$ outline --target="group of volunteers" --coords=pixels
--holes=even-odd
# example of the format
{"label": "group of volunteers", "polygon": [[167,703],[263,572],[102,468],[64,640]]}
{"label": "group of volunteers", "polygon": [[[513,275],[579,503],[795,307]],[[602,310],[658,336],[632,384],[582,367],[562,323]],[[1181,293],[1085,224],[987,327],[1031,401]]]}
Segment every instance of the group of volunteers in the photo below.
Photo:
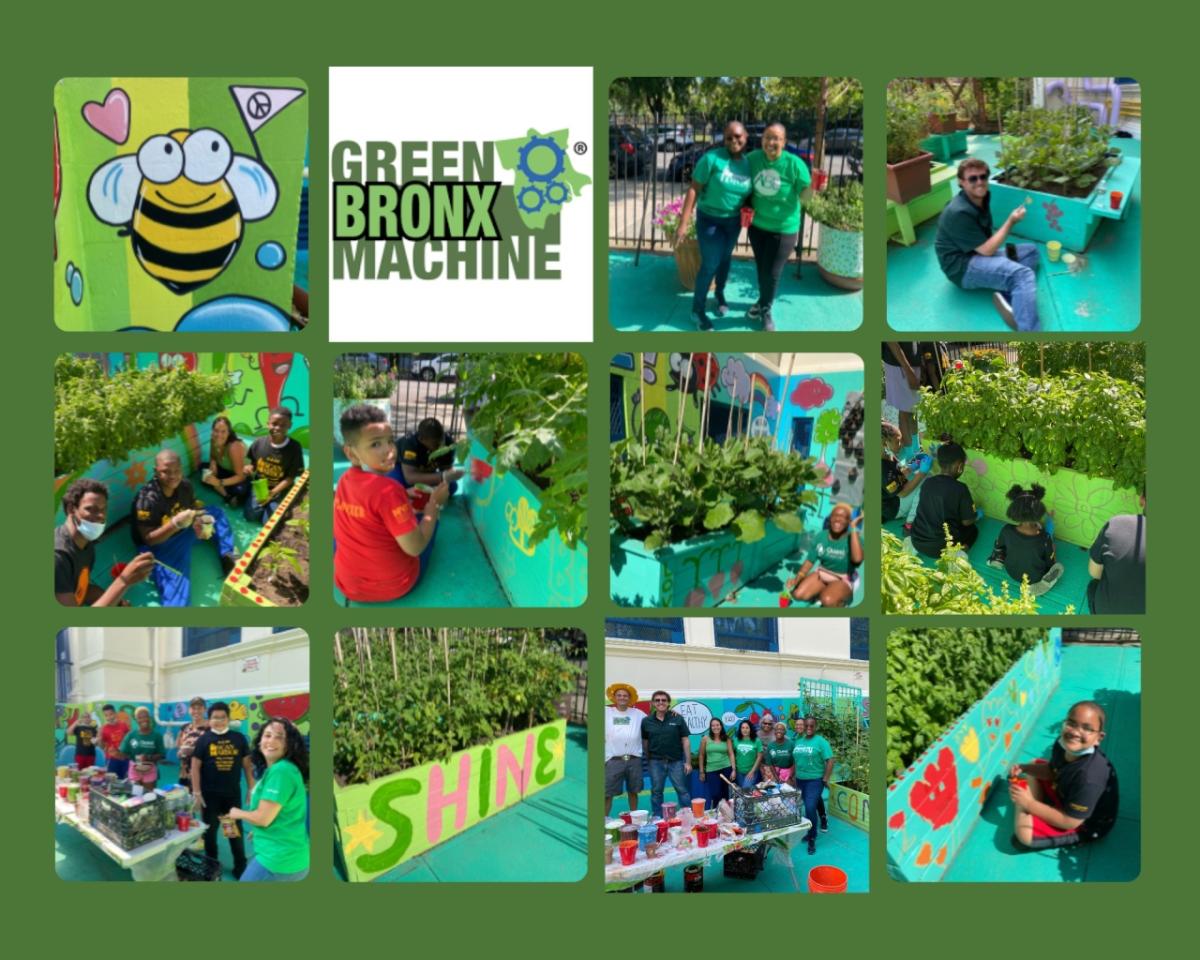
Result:
{"label": "group of volunteers", "polygon": [[[237,552],[233,531],[224,510],[207,508],[183,473],[182,459],[174,450],[161,449],[154,459],[154,475],[135,495],[129,527],[137,552],[130,561],[113,565],[111,585],[103,589],[95,580],[95,543],[107,528],[108,487],[91,477],[75,481],[63,495],[64,522],[55,529],[55,593],[60,603],[70,606],[103,606],[128,605],[123,596],[130,586],[152,577],[162,606],[187,606],[191,598],[191,550],[200,540],[212,541],[226,575],[234,568]],[[304,468],[303,446],[291,436],[292,414],[285,406],[270,410],[266,435],[247,443],[239,438],[227,416],[216,417],[212,427],[208,465],[202,474],[203,482],[230,508],[241,508],[247,520],[262,524],[271,516]]]}
{"label": "group of volunteers", "polygon": [[[818,723],[815,717],[796,717],[789,723],[765,711],[756,726],[749,718],[739,719],[730,732],[719,717],[713,717],[699,743],[696,768],[708,806],[713,807],[730,796],[729,782],[749,791],[763,783],[786,784],[802,793],[806,817],[814,825],[807,835],[808,853],[815,854],[818,830],[829,830],[823,795],[833,771],[834,757],[830,743],[817,732]],[[618,682],[608,686],[605,726],[605,813],[608,817],[614,797],[626,792],[629,809],[635,811],[647,771],[651,782],[651,816],[661,818],[666,782],[669,778],[681,806],[692,802],[688,779],[693,771],[690,732],[686,720],[670,708],[672,697],[661,689],[652,694],[649,714],[637,707],[638,693],[630,684]]]}
{"label": "group of volunteers", "polygon": [[439,453],[449,443],[443,425],[433,417],[422,421],[414,432],[397,443],[386,412],[370,404],[355,404],[342,412],[339,423],[344,451],[352,466],[339,479],[334,496],[334,575],[336,587],[350,602],[389,602],[412,592],[429,562],[442,509],[454,493],[463,471],[453,468],[453,452]]}
{"label": "group of volunteers", "polygon": [[725,126],[721,145],[705,152],[696,163],[674,240],[677,244],[685,239],[693,210],[701,261],[694,288],[692,315],[700,331],[714,327],[707,313],[707,297],[710,285],[715,286],[716,314],[724,318],[729,312],[725,291],[734,249],[745,226],[757,267],[758,297],[746,317],[761,324],[764,331],[775,330],[772,312],[780,277],[799,240],[801,205],[811,197],[813,179],[803,159],[787,149],[788,133],[783,124],[773,123],[763,131],[761,148],[747,152],[748,134],[742,123],[733,120]]}
{"label": "group of volunteers", "polygon": [[[208,858],[217,858],[219,830],[227,837],[234,863],[234,876],[246,882],[300,880],[308,873],[309,857],[307,784],[309,776],[308,748],[303,735],[290,719],[272,716],[260,727],[251,744],[243,734],[231,728],[229,703],[195,697],[189,702],[190,721],[179,730],[176,742],[180,784],[190,789],[195,806],[207,827],[203,844]],[[97,765],[97,747],[103,754],[105,768],[120,779],[127,779],[149,791],[159,784],[159,765],[168,758],[163,736],[147,706],[135,709],[133,729],[111,703],[102,707],[103,723],[86,713],[69,725],[65,735],[75,740],[75,764],[80,770]],[[254,858],[247,862],[242,823],[252,830]]]}

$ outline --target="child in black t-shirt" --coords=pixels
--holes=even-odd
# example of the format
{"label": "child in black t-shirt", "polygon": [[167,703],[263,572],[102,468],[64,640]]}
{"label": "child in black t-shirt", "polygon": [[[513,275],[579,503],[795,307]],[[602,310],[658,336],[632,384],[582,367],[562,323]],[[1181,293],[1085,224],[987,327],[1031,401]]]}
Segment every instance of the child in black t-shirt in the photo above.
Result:
{"label": "child in black t-shirt", "polygon": [[940,473],[926,479],[920,489],[920,497],[911,535],[912,546],[920,553],[937,559],[946,545],[944,526],[948,528],[952,541],[968,550],[978,538],[977,521],[980,517],[968,487],[959,478],[966,468],[966,453],[962,446],[952,441],[940,444],[936,454]]}
{"label": "child in black t-shirt", "polygon": [[1017,764],[1011,769],[1009,794],[1013,804],[1013,839],[1016,846],[1035,850],[1067,846],[1099,839],[1107,834],[1116,823],[1119,805],[1119,792],[1116,771],[1099,746],[1105,737],[1106,716],[1103,707],[1095,701],[1079,701],[1071,707],[1052,750],[1050,762],[1040,759],[1028,764]]}
{"label": "child in black t-shirt", "polygon": [[[896,518],[905,507],[909,507],[905,516],[905,528],[909,529],[917,507],[917,499],[911,496],[928,475],[932,461],[927,454],[919,454],[906,465],[901,463],[898,458],[902,442],[902,435],[899,427],[887,420],[881,420],[882,456],[881,472],[882,482],[882,520],[886,522]],[[908,505],[903,502],[905,498],[909,498]]]}
{"label": "child in black t-shirt", "polygon": [[1040,485],[1034,484],[1027,490],[1019,485],[1012,486],[1006,494],[1010,502],[1006,516],[1013,522],[1005,525],[995,543],[992,553],[987,562],[991,566],[1004,569],[1018,583],[1027,576],[1032,595],[1039,596],[1050,590],[1063,574],[1065,568],[1056,559],[1054,542],[1044,522],[1047,518],[1044,503],[1045,489]]}

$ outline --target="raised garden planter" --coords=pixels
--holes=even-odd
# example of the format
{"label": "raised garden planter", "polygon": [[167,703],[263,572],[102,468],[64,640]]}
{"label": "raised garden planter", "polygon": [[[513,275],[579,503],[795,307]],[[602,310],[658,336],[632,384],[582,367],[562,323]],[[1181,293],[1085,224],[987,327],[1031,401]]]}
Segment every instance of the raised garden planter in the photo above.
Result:
{"label": "raised garden planter", "polygon": [[937,132],[919,142],[921,148],[930,152],[937,161],[943,163],[950,163],[953,156],[967,152],[967,131],[963,130]]}
{"label": "raised garden planter", "polygon": [[[299,605],[308,599],[308,538],[286,526],[286,522],[293,515],[293,507],[303,507],[306,514],[309,471],[305,470],[297,479],[276,510],[260,530],[223,583],[220,598],[220,606],[269,607]],[[280,569],[289,575],[288,580],[278,586],[266,583],[269,573],[261,565],[263,549],[274,541],[299,552],[303,544],[302,555],[297,559],[302,563],[303,574],[297,577],[285,562]]]}
{"label": "raised garden planter", "polygon": [[540,489],[518,471],[510,469],[502,477],[489,461],[490,455],[472,435],[470,442],[467,473],[464,481],[468,509],[477,534],[505,593],[515,606],[567,607],[581,605],[587,597],[587,546],[581,542],[573,550],[553,531],[540,543],[529,545],[529,536],[536,524],[540,503]]}
{"label": "raised garden planter", "polygon": [[934,164],[931,173],[929,191],[905,204],[897,203],[889,199],[884,227],[889,238],[905,245],[911,245],[916,242],[915,226],[939,215],[953,197],[953,184],[956,178],[955,168],[942,164]]}
{"label": "raised garden planter", "polygon": [[[350,881],[369,881],[563,778],[565,773],[566,721],[561,719],[455,753],[445,762],[433,762],[385,776],[365,784],[334,787],[337,842]],[[520,856],[521,850],[506,850],[503,855]]]}
{"label": "raised garden planter", "polygon": [[888,787],[886,845],[889,876],[898,881],[939,881],[977,821],[991,789],[1006,789],[1006,774],[1018,757],[1018,748],[1061,679],[1061,629],[1053,628],[1048,639],[1025,653],[997,682]]}
{"label": "raised garden planter", "polygon": [[818,269],[823,280],[840,289],[861,290],[863,285],[863,232],[839,230],[821,223],[818,241]]}
{"label": "raised garden planter", "polygon": [[869,833],[869,810],[870,800],[869,795],[837,782],[830,782],[829,787],[829,798],[826,805],[829,813],[835,817],[845,821]]}
{"label": "raised garden planter", "polygon": [[1068,468],[1060,468],[1053,474],[1041,469],[1028,460],[1010,460],[967,448],[967,468],[960,479],[970,488],[977,507],[982,507],[986,515],[1005,521],[1009,503],[1006,494],[1014,483],[1027,488],[1033,483],[1041,484],[1047,491],[1045,499],[1047,510],[1054,513],[1054,539],[1089,548],[1106,522],[1114,515],[1141,513],[1138,493],[1131,489],[1115,489],[1110,479],[1090,477]]}
{"label": "raised garden planter", "polygon": [[932,155],[926,151],[916,156],[896,164],[887,164],[886,186],[888,199],[898,203],[907,203],[931,191],[930,179]]}
{"label": "raised garden planter", "polygon": [[717,531],[654,550],[647,550],[641,540],[613,537],[611,548],[611,591],[613,600],[624,606],[651,607],[707,607],[717,605],[733,591],[758,577],[800,550],[802,534],[785,532],[768,519],[764,538],[752,543],[741,543],[730,529]]}

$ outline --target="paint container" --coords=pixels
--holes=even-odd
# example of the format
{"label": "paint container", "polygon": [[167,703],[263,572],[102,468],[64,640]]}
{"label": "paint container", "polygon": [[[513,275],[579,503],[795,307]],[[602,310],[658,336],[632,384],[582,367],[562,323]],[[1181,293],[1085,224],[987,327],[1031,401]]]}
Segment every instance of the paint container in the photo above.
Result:
{"label": "paint container", "polygon": [[604,847],[604,861],[606,866],[613,864],[614,854],[614,845],[610,838],[606,835]]}
{"label": "paint container", "polygon": [[669,820],[673,819],[678,809],[678,804],[675,802],[670,802],[664,801],[662,805],[662,815],[664,819]]}
{"label": "paint container", "polygon": [[1123,192],[1121,191],[1114,190],[1110,192],[1110,203],[1111,209],[1116,210],[1120,209],[1123,198]]}
{"label": "paint container", "polygon": [[68,787],[65,783],[57,787],[58,794],[61,799],[66,800],[68,796]]}
{"label": "paint container", "polygon": [[632,823],[637,826],[645,825],[648,821],[650,816],[650,812],[646,810],[634,810],[632,813]]}
{"label": "paint container", "polygon": [[645,844],[645,854],[648,859],[652,859],[659,856],[659,845],[657,841],[650,841]]}
{"label": "paint container", "polygon": [[605,824],[605,830],[606,836],[614,844],[620,841],[620,829],[623,822],[620,818],[607,820]]}
{"label": "paint container", "polygon": [[701,848],[707,848],[709,841],[709,837],[707,827],[701,824],[695,828],[696,836],[697,846]]}
{"label": "paint container", "polygon": [[655,825],[657,829],[657,834],[656,838],[657,842],[662,843],[666,841],[668,837],[669,826],[667,820],[659,820]]}
{"label": "paint container", "polygon": [[702,799],[693,799],[691,802],[692,814],[697,819],[703,818],[705,811],[705,801]]}
{"label": "paint container", "polygon": [[207,514],[203,514],[199,517],[200,523],[200,531],[198,535],[199,539],[204,540],[210,540],[213,534],[214,526],[215,521],[213,517]]}
{"label": "paint container", "polygon": [[682,840],[684,833],[682,827],[678,826],[669,827],[668,836],[668,840],[671,846],[679,848],[682,844]]}
{"label": "paint container", "polygon": [[58,766],[56,773],[58,779],[67,779],[71,771],[69,766]]}
{"label": "paint container", "polygon": [[632,812],[622,812],[620,815],[620,819],[626,824],[632,824]]}
{"label": "paint container", "polygon": [[699,865],[690,865],[684,869],[684,893],[698,893],[703,892],[703,867]]}
{"label": "paint container", "polygon": [[716,820],[709,820],[706,824],[709,841],[718,839],[718,824]]}
{"label": "paint container", "polygon": [[176,829],[180,832],[186,832],[190,826],[190,816],[185,813],[178,813],[175,818]]}
{"label": "paint container", "polygon": [[630,840],[637,841],[638,833],[638,828],[630,824],[624,824],[620,827],[618,843]]}
{"label": "paint container", "polygon": [[1053,240],[1047,242],[1046,247],[1049,262],[1059,262],[1062,248],[1061,242]]}
{"label": "paint container", "polygon": [[650,893],[661,893],[665,892],[665,871],[660,870],[656,873],[646,878],[643,882],[643,892]]}
{"label": "paint container", "polygon": [[635,840],[622,840],[618,847],[621,863],[625,866],[629,866],[633,865],[636,859],[638,850],[638,842]]}
{"label": "paint container", "polygon": [[648,843],[656,842],[657,834],[657,827],[653,824],[644,824],[638,828],[638,841],[640,849],[645,850]]}

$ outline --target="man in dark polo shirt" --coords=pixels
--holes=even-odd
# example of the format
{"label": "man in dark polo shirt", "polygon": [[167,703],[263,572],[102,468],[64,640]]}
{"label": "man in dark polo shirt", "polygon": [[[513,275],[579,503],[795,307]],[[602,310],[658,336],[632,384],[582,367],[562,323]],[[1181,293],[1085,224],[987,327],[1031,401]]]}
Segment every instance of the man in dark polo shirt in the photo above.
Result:
{"label": "man in dark polo shirt", "polygon": [[989,169],[984,161],[969,157],[960,163],[957,173],[960,190],[940,215],[934,248],[941,268],[948,279],[963,289],[988,289],[994,291],[993,302],[1007,325],[1014,330],[1030,331],[1038,329],[1036,270],[1040,261],[1037,246],[1030,243],[1006,244],[1012,227],[1025,217],[1025,205],[1018,205],[998,229],[994,229],[990,210]]}
{"label": "man in dark polo shirt", "polygon": [[642,721],[643,756],[648,759],[650,769],[652,818],[657,819],[662,816],[665,782],[669,776],[677,795],[678,803],[684,807],[691,802],[688,781],[691,771],[690,733],[686,721],[670,709],[670,694],[660,689],[651,696],[652,712]]}
{"label": "man in dark polo shirt", "polygon": [[1146,534],[1145,493],[1139,498],[1143,513],[1136,515],[1120,515],[1109,518],[1089,550],[1089,572],[1092,579],[1088,586],[1088,598],[1091,614],[1141,614],[1145,612],[1145,538]]}

